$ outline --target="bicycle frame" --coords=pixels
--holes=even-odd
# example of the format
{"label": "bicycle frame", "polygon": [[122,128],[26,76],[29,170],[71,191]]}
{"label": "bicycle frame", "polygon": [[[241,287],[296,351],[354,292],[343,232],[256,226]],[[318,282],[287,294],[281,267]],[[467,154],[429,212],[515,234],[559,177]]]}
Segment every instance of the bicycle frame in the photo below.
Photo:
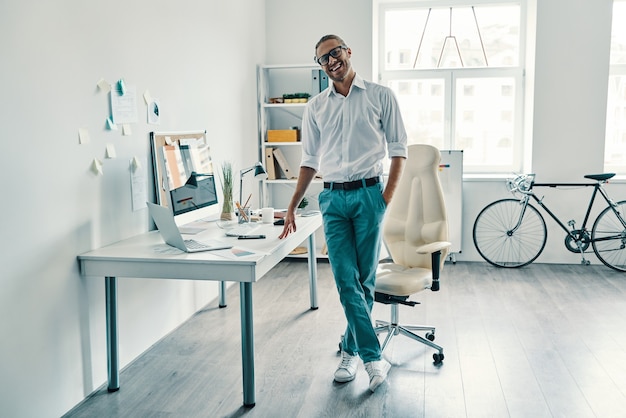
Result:
{"label": "bicycle frame", "polygon": [[[608,195],[606,191],[601,187],[604,182],[588,183],[534,183],[533,181],[527,191],[518,189],[516,190],[525,196],[520,200],[523,206],[518,223],[510,232],[515,232],[520,226],[525,213],[525,210],[531,197],[549,216],[574,240],[580,240],[584,243],[589,244],[592,240],[584,234],[577,236],[573,232],[587,232],[586,226],[590,216],[598,192],[613,210],[624,227],[626,228],[626,222],[619,212],[615,210],[616,204]],[[533,191],[533,187],[549,187],[553,188],[562,187],[593,187],[594,189],[589,201],[585,216],[580,229],[574,229],[570,230],[543,202],[543,196],[540,200]],[[569,226],[574,227],[574,220],[570,220],[568,223]]]}

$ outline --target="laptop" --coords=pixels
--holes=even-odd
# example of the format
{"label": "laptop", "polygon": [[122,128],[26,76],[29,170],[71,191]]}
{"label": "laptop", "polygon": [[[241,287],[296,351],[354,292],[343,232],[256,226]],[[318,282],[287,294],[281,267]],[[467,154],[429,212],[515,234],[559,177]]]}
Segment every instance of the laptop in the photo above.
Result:
{"label": "laptop", "polygon": [[189,253],[232,248],[232,245],[215,240],[208,242],[202,242],[190,239],[184,240],[175,222],[174,217],[170,209],[147,201],[149,212],[157,227],[162,237],[167,244]]}

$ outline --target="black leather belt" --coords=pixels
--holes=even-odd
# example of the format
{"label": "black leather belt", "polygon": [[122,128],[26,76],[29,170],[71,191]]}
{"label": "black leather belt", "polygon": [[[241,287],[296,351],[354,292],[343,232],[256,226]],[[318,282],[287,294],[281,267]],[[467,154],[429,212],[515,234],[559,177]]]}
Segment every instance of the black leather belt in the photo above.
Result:
{"label": "black leather belt", "polygon": [[347,182],[324,182],[324,188],[328,188],[332,190],[355,190],[364,187],[369,187],[379,183],[380,181],[380,177],[373,177],[363,180],[359,180]]}

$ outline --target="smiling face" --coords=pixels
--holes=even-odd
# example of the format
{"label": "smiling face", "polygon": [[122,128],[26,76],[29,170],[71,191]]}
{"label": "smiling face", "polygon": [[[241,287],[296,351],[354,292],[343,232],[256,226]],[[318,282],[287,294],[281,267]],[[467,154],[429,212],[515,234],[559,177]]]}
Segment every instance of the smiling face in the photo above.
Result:
{"label": "smiling face", "polygon": [[[350,61],[351,51],[350,48],[341,49],[341,53],[338,57],[328,56],[329,62],[323,66],[324,71],[326,72],[330,79],[336,82],[342,82],[351,74],[352,70]],[[321,57],[326,54],[327,54],[332,50],[342,45],[337,39],[328,39],[319,45],[316,50],[316,56]]]}

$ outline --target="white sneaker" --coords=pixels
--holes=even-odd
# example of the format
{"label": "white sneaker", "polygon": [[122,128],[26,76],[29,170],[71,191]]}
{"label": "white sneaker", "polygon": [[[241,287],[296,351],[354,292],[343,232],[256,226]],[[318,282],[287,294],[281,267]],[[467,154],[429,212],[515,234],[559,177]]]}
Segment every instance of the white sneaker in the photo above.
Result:
{"label": "white sneaker", "polygon": [[348,382],[354,380],[356,375],[358,360],[358,356],[354,356],[344,351],[341,351],[342,359],[335,372],[334,376],[334,380],[340,383]]}
{"label": "white sneaker", "polygon": [[369,376],[370,381],[369,386],[370,391],[373,392],[384,382],[387,376],[389,370],[392,365],[384,359],[380,359],[382,360],[369,362],[364,364],[366,370]]}

